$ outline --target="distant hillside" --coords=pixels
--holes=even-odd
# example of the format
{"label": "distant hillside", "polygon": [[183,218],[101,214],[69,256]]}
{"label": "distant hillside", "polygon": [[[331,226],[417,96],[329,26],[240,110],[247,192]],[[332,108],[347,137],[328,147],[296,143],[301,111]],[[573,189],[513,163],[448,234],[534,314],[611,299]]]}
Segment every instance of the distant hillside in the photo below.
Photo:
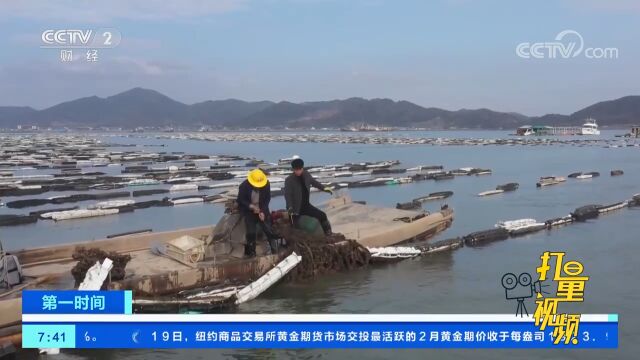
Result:
{"label": "distant hillside", "polygon": [[240,121],[253,114],[263,110],[275,103],[269,101],[249,102],[232,99],[227,100],[207,101],[190,105],[188,119],[193,122],[211,125],[221,125],[227,123],[233,123]]}
{"label": "distant hillside", "polygon": [[568,115],[552,114],[548,114],[541,117],[533,117],[528,121],[533,124],[550,125],[558,125],[577,126],[583,124],[586,118],[592,118],[596,119],[599,125],[607,127],[624,126],[635,124],[640,124],[640,96],[628,96],[617,99],[599,102]]}
{"label": "distant hillside", "polygon": [[627,96],[615,100],[605,101],[594,104],[576,112],[569,116],[571,124],[582,124],[583,119],[590,117],[597,119],[599,124],[607,126],[627,124],[640,124],[640,96]]}
{"label": "distant hillside", "polygon": [[139,126],[166,126],[183,119],[188,110],[188,106],[155,91],[138,88],[135,88],[125,92],[105,98],[101,98],[94,96],[63,103],[57,105],[39,112],[38,122],[43,125],[96,126],[132,127]]}
{"label": "distant hillside", "polygon": [[38,112],[34,109],[30,107],[4,106],[0,106],[0,127],[10,128],[14,128],[20,124],[28,124],[33,123]]}
{"label": "distant hillside", "polygon": [[0,107],[0,128],[14,128],[19,124],[26,125],[84,127],[121,127],[125,128],[146,127],[197,127],[205,125],[216,127],[239,128],[267,127],[272,128],[325,128],[339,128],[360,123],[400,127],[423,127],[433,129],[512,129],[525,124],[536,124],[579,125],[588,117],[596,118],[601,126],[610,126],[640,123],[640,96],[630,96],[595,104],[569,115],[551,114],[539,117],[528,117],[518,113],[493,111],[489,109],[464,109],[452,111],[432,107],[426,108],[407,101],[395,101],[388,99],[374,99],[352,98],[341,100],[295,103],[284,101],[276,103],[270,101],[248,102],[234,99],[209,101],[188,105],[170,98],[154,90],[136,88],[105,98],[95,96],[82,98],[66,102],[38,111],[28,107]]}

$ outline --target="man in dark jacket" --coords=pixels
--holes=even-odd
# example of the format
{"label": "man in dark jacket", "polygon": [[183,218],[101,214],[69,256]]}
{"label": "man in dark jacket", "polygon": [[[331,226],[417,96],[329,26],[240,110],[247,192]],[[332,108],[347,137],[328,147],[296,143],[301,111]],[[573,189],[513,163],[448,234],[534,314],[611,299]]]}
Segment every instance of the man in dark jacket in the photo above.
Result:
{"label": "man in dark jacket", "polygon": [[291,214],[294,226],[298,227],[298,222],[299,216],[304,215],[316,218],[320,223],[325,234],[329,235],[332,233],[330,224],[325,213],[312,205],[309,200],[311,186],[325,192],[332,193],[331,189],[325,187],[314,178],[311,174],[304,169],[304,163],[302,159],[298,158],[291,162],[293,173],[286,178],[284,190],[287,210]]}
{"label": "man in dark jacket", "polygon": [[269,207],[271,197],[269,181],[263,171],[259,169],[255,169],[249,172],[246,180],[242,182],[239,188],[237,199],[240,212],[244,218],[246,229],[246,233],[245,256],[252,257],[256,255],[256,248],[257,226],[258,224],[268,238],[272,252],[276,252],[275,246],[278,236],[274,234],[271,225],[271,221]]}

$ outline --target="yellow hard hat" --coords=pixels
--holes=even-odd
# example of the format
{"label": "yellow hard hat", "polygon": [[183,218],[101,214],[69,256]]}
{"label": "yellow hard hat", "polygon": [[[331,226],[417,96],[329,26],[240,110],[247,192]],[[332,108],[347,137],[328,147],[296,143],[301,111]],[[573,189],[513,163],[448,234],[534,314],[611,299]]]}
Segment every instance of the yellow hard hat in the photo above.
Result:
{"label": "yellow hard hat", "polygon": [[247,178],[249,182],[253,187],[260,188],[266,186],[267,182],[268,182],[266,174],[260,169],[255,169],[250,171],[249,172]]}

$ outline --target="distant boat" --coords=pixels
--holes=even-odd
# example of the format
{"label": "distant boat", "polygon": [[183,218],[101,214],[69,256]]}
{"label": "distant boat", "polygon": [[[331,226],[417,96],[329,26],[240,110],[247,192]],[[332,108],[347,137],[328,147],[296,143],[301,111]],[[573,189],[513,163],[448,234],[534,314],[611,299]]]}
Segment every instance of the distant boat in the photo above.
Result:
{"label": "distant boat", "polygon": [[294,160],[300,158],[298,155],[293,155],[292,157],[288,158],[283,158],[278,160],[278,164],[281,165],[285,165],[289,164]]}
{"label": "distant boat", "polygon": [[588,120],[587,118],[581,129],[581,135],[600,135],[600,131],[597,124],[595,119],[589,118]]}
{"label": "distant boat", "polygon": [[535,132],[532,126],[528,125],[526,125],[519,127],[516,131],[516,135],[522,136],[526,136],[535,135]]}

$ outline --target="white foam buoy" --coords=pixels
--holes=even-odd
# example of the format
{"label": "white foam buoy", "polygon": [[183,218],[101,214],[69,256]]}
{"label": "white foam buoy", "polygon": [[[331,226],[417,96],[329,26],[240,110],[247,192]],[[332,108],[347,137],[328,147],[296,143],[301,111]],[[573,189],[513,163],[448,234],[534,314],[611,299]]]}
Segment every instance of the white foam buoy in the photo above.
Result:
{"label": "white foam buoy", "polygon": [[93,290],[95,291],[100,290],[109,273],[113,267],[113,261],[106,257],[102,264],[98,262],[91,267],[87,272],[85,276],[84,281],[79,285],[78,290]]}

